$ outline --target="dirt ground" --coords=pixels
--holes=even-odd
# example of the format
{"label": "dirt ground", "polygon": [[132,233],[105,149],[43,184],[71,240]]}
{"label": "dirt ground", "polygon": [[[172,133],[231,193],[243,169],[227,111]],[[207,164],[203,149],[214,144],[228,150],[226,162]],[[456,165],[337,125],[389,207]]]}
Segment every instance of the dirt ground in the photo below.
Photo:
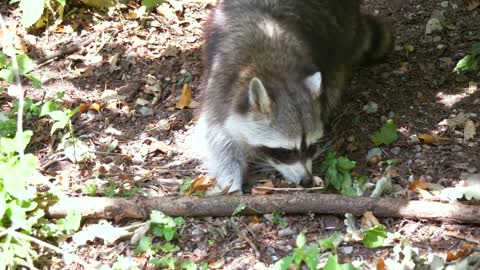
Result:
{"label": "dirt ground", "polygon": [[[74,164],[63,156],[56,144],[49,139],[50,127],[44,123],[26,123],[38,134],[29,150],[41,157],[42,172],[58,184],[71,196],[81,196],[83,187],[91,183],[106,186],[111,179],[125,192],[137,188],[140,193],[149,196],[178,195],[178,184],[186,177],[195,178],[205,172],[190,150],[189,139],[194,123],[193,118],[202,70],[201,55],[203,22],[214,5],[214,1],[184,1],[163,15],[157,11],[142,19],[131,19],[129,12],[135,9],[131,5],[100,15],[80,5],[56,30],[48,33],[42,30],[19,34],[26,38],[29,55],[36,60],[57,50],[70,41],[81,42],[94,37],[81,51],[45,62],[34,72],[42,77],[44,93],[29,91],[32,98],[53,97],[59,91],[65,92],[64,102],[72,108],[82,103],[101,105],[100,111],[91,110],[77,115],[74,120],[76,135],[94,149],[96,158],[89,162]],[[384,160],[398,159],[396,182],[406,189],[411,181],[420,179],[446,187],[454,186],[471,175],[480,173],[480,135],[464,142],[463,128],[449,129],[445,120],[463,113],[478,126],[480,122],[480,73],[457,74],[452,72],[455,65],[468,51],[472,43],[480,40],[480,8],[471,9],[468,1],[398,0],[364,0],[365,8],[369,13],[392,18],[396,33],[396,48],[382,64],[358,68],[349,87],[349,93],[328,137],[333,139],[332,150],[357,162],[355,172],[372,177],[381,174],[381,168],[366,161],[368,151],[374,147],[369,137],[391,117],[399,127],[400,139],[391,146],[382,147]],[[334,232],[346,230],[342,216],[305,215],[287,216],[289,226],[281,231],[262,215],[255,222],[247,218],[239,218],[237,225],[226,225],[228,218],[188,219],[179,239],[180,256],[199,262],[215,262],[217,269],[262,269],[291,252],[297,234],[303,230],[310,241],[322,239]],[[421,251],[440,254],[457,249],[467,240],[467,234],[480,243],[480,228],[466,225],[451,225],[427,221],[380,219],[390,232],[397,232],[413,241]],[[133,256],[134,247],[127,240],[109,246],[99,240],[91,242],[76,253],[88,262],[113,263],[118,254]],[[366,249],[360,243],[340,246],[339,256],[343,261],[363,260],[370,266],[377,258],[390,256],[393,248]],[[435,10],[444,12],[445,24],[441,30],[425,35],[426,24]],[[193,90],[193,103],[190,108],[176,109],[175,105],[185,83]],[[449,138],[448,143],[421,144],[415,135],[424,133]],[[65,265],[60,258],[50,257],[51,269],[82,269],[74,263]],[[8,14],[10,23],[18,22],[18,12],[3,4],[0,12]],[[235,232],[239,229],[248,231],[258,250],[258,255],[251,245]],[[367,114],[363,108],[369,102],[377,103],[378,111]],[[136,258],[141,266],[149,259],[141,256]],[[458,237],[452,237],[447,231],[462,231]],[[208,246],[207,241],[215,237],[216,245]],[[214,234],[220,228],[227,231],[223,234]],[[420,196],[409,192],[410,199]],[[70,34],[67,25],[75,31]],[[118,226],[137,221],[129,221]]]}

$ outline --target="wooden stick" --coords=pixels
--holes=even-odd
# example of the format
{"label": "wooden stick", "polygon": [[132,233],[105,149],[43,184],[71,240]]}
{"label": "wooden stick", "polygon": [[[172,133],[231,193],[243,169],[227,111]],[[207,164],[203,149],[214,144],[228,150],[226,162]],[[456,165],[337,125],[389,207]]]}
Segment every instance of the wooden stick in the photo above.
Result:
{"label": "wooden stick", "polygon": [[457,223],[467,223],[480,224],[480,206],[474,205],[466,205],[458,203],[449,203],[422,201],[410,201],[390,198],[348,197],[339,195],[312,193],[298,193],[294,194],[259,195],[249,196],[177,197],[148,197],[126,198],[88,197],[62,199],[48,209],[48,214],[52,217],[64,217],[69,209],[79,209],[83,217],[88,218],[121,220],[122,219],[147,219],[152,210],[158,210],[172,216],[189,216],[193,217],[210,216],[231,216],[236,207],[243,203],[248,207],[239,214],[246,215],[271,213],[275,210],[279,210],[289,214],[303,214],[308,213],[344,215],[346,213],[351,213],[358,216],[363,214],[367,211],[372,211],[375,216],[380,217],[405,218],[418,220],[424,219]]}

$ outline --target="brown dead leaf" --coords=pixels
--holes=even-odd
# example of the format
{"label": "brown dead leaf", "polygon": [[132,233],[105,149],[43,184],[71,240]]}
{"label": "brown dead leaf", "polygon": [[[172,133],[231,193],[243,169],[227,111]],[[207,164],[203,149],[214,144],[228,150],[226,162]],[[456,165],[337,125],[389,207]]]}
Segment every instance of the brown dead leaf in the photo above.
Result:
{"label": "brown dead leaf", "polygon": [[258,215],[251,215],[253,216],[248,216],[249,223],[255,224],[259,224],[259,219]]}
{"label": "brown dead leaf", "polygon": [[188,84],[184,84],[182,92],[180,97],[176,105],[176,108],[179,109],[183,109],[191,104],[192,100],[192,91]]}
{"label": "brown dead leaf", "polygon": [[98,112],[100,112],[100,108],[101,108],[100,104],[96,103],[94,103],[90,105],[90,109],[94,110]]}
{"label": "brown dead leaf", "polygon": [[170,21],[173,21],[178,18],[177,17],[174,11],[173,11],[168,3],[164,3],[156,7],[158,13],[165,17],[166,18]]}
{"label": "brown dead leaf", "polygon": [[87,112],[90,106],[90,105],[85,103],[81,103],[79,106],[79,111],[80,113],[84,113]]}
{"label": "brown dead leaf", "polygon": [[448,251],[447,254],[447,261],[452,261],[460,259],[465,257],[471,253],[476,247],[476,246],[477,245],[465,243],[460,249],[456,251]]}
{"label": "brown dead leaf", "polygon": [[480,7],[480,1],[474,0],[475,1],[471,1],[468,5],[466,5],[465,9],[468,11],[472,11],[479,7]]}
{"label": "brown dead leaf", "polygon": [[385,270],[387,269],[386,266],[385,262],[383,257],[381,257],[377,259],[376,264],[376,270]]}
{"label": "brown dead leaf", "polygon": [[198,191],[205,191],[209,188],[215,186],[216,182],[216,180],[211,178],[207,176],[201,176],[194,179],[192,184],[189,190],[187,190],[184,194],[188,196],[197,192]]}
{"label": "brown dead leaf", "polygon": [[414,181],[408,186],[408,190],[412,190],[411,191],[419,189],[422,190],[426,190],[428,187],[428,182],[424,181]]}
{"label": "brown dead leaf", "polygon": [[257,187],[252,188],[252,195],[263,195],[272,193],[272,190],[264,189],[261,188],[273,188],[274,186],[274,185],[272,181],[268,181],[266,182],[261,184],[256,186]]}
{"label": "brown dead leaf", "polygon": [[361,221],[361,224],[363,228],[369,228],[377,225],[380,224],[380,223],[376,217],[375,217],[371,211],[368,211],[364,213]]}
{"label": "brown dead leaf", "polygon": [[432,135],[419,133],[417,136],[419,140],[422,144],[449,144],[453,143],[453,140],[450,138],[445,137],[435,136]]}

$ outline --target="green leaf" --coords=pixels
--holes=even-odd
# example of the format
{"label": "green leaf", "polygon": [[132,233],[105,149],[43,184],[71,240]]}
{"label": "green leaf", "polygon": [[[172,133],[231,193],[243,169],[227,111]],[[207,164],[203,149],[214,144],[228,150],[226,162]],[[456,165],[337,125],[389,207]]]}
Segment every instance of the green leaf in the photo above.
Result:
{"label": "green leaf", "polygon": [[476,57],[472,55],[468,54],[467,54],[460,60],[458,62],[456,66],[453,71],[459,73],[468,71],[472,70],[476,70],[478,67],[478,63],[480,60]]}
{"label": "green leaf", "polygon": [[181,266],[180,264],[181,269],[191,270],[195,270],[197,269],[197,265],[192,261],[188,260],[189,261],[182,261]]}
{"label": "green leaf", "polygon": [[169,219],[171,219],[171,217],[166,216],[164,213],[156,210],[153,210],[150,215],[150,218],[153,223],[156,223],[165,224],[169,222]]}
{"label": "green leaf", "polygon": [[10,170],[3,175],[3,181],[4,187],[7,193],[16,198],[20,200],[27,200],[32,198],[33,194],[27,191],[27,181],[29,181],[33,173],[38,162],[38,158],[31,154],[27,154],[18,160],[10,169]]}
{"label": "green leaf", "polygon": [[168,228],[164,228],[163,232],[165,240],[169,241],[173,240],[176,234],[176,229],[167,227]]}
{"label": "green leaf", "polygon": [[57,103],[51,100],[50,100],[46,102],[42,105],[40,112],[40,116],[44,116],[55,111],[58,111],[58,107]]}
{"label": "green leaf", "polygon": [[22,10],[22,16],[21,21],[24,27],[27,28],[31,26],[39,20],[43,13],[45,2],[45,0],[21,0],[19,5],[21,10]]}
{"label": "green leaf", "polygon": [[312,270],[316,270],[319,259],[319,249],[317,245],[311,245],[304,249],[304,257],[303,259],[308,268]]}
{"label": "green leaf", "polygon": [[135,250],[136,253],[141,253],[145,252],[151,248],[152,246],[152,238],[148,236],[144,236],[140,241],[138,245]]}
{"label": "green leaf", "polygon": [[297,236],[296,241],[296,246],[300,248],[301,248],[305,245],[307,240],[306,241],[306,237],[304,233],[302,232]]}
{"label": "green leaf", "polygon": [[66,0],[56,0],[61,6],[65,7],[66,3]]}
{"label": "green leaf", "polygon": [[323,240],[319,243],[320,247],[331,250],[334,252],[336,252],[336,250],[340,242],[338,241],[341,235],[338,233],[336,232],[326,239]]}
{"label": "green leaf", "polygon": [[143,5],[148,9],[146,10],[150,10],[154,8],[158,5],[162,4],[165,1],[163,0],[142,0],[142,5]]}
{"label": "green leaf", "polygon": [[65,231],[69,234],[78,230],[80,226],[82,217],[80,211],[76,210],[68,210],[65,219]]}
{"label": "green leaf", "polygon": [[26,74],[25,77],[30,80],[30,83],[31,81],[33,87],[37,89],[41,89],[41,82],[40,78],[37,77],[37,76],[30,74]]}
{"label": "green leaf", "polygon": [[273,270],[288,270],[290,265],[293,263],[293,257],[289,256],[281,259],[274,264]]}
{"label": "green leaf", "polygon": [[347,171],[351,170],[355,167],[356,163],[355,161],[352,161],[347,158],[343,157],[339,157],[337,160],[337,165],[339,169],[343,170],[347,170]]}
{"label": "green leaf", "polygon": [[6,66],[6,60],[7,58],[5,53],[4,55],[4,53],[0,51],[0,68],[2,68]]}
{"label": "green leaf", "polygon": [[380,224],[373,227],[367,230],[364,237],[363,242],[364,246],[370,248],[375,248],[380,247],[383,245],[384,241],[387,236],[387,231],[386,227]]}
{"label": "green leaf", "polygon": [[285,216],[284,218],[284,212],[282,211],[276,210],[272,212],[272,220],[271,220],[274,225],[278,225],[280,227],[284,227],[288,226],[288,220]]}
{"label": "green leaf", "polygon": [[398,139],[397,128],[397,127],[391,118],[386,123],[379,131],[375,132],[371,138],[372,142],[377,146],[383,144],[388,145],[394,142]]}
{"label": "green leaf", "polygon": [[26,218],[27,216],[25,211],[22,207],[18,205],[16,200],[15,200],[7,204],[7,206],[6,213],[12,223],[13,228],[14,227],[23,227],[26,223]]}
{"label": "green leaf", "polygon": [[237,207],[235,209],[232,215],[236,215],[240,213],[241,212],[246,209],[247,205],[243,202],[242,202],[240,203],[239,203]]}
{"label": "green leaf", "polygon": [[163,252],[168,253],[174,252],[179,250],[179,247],[175,245],[168,243],[165,244],[161,246],[160,247],[160,248]]}
{"label": "green leaf", "polygon": [[[18,64],[18,71],[20,75],[25,75],[29,72],[33,70],[35,66],[35,64],[32,59],[30,59],[28,55],[24,54],[20,54],[16,56],[16,57]],[[37,2],[44,2],[41,0],[34,0]],[[26,0],[29,1],[34,1],[32,0]],[[23,0],[21,1],[26,1],[24,0]]]}
{"label": "green leaf", "polygon": [[8,69],[4,69],[0,70],[0,79],[1,79],[8,83],[14,83],[14,80],[15,76],[12,70]]}
{"label": "green leaf", "polygon": [[186,177],[183,182],[180,186],[179,188],[181,192],[185,192],[190,189],[193,183],[193,179],[189,177]]}

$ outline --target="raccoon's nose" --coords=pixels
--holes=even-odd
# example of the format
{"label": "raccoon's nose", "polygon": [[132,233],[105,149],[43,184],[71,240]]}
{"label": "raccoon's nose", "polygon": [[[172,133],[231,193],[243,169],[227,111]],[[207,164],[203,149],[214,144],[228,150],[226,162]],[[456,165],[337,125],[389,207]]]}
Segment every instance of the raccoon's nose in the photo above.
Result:
{"label": "raccoon's nose", "polygon": [[313,183],[313,179],[311,175],[305,175],[300,182],[300,184],[304,187],[311,187]]}

